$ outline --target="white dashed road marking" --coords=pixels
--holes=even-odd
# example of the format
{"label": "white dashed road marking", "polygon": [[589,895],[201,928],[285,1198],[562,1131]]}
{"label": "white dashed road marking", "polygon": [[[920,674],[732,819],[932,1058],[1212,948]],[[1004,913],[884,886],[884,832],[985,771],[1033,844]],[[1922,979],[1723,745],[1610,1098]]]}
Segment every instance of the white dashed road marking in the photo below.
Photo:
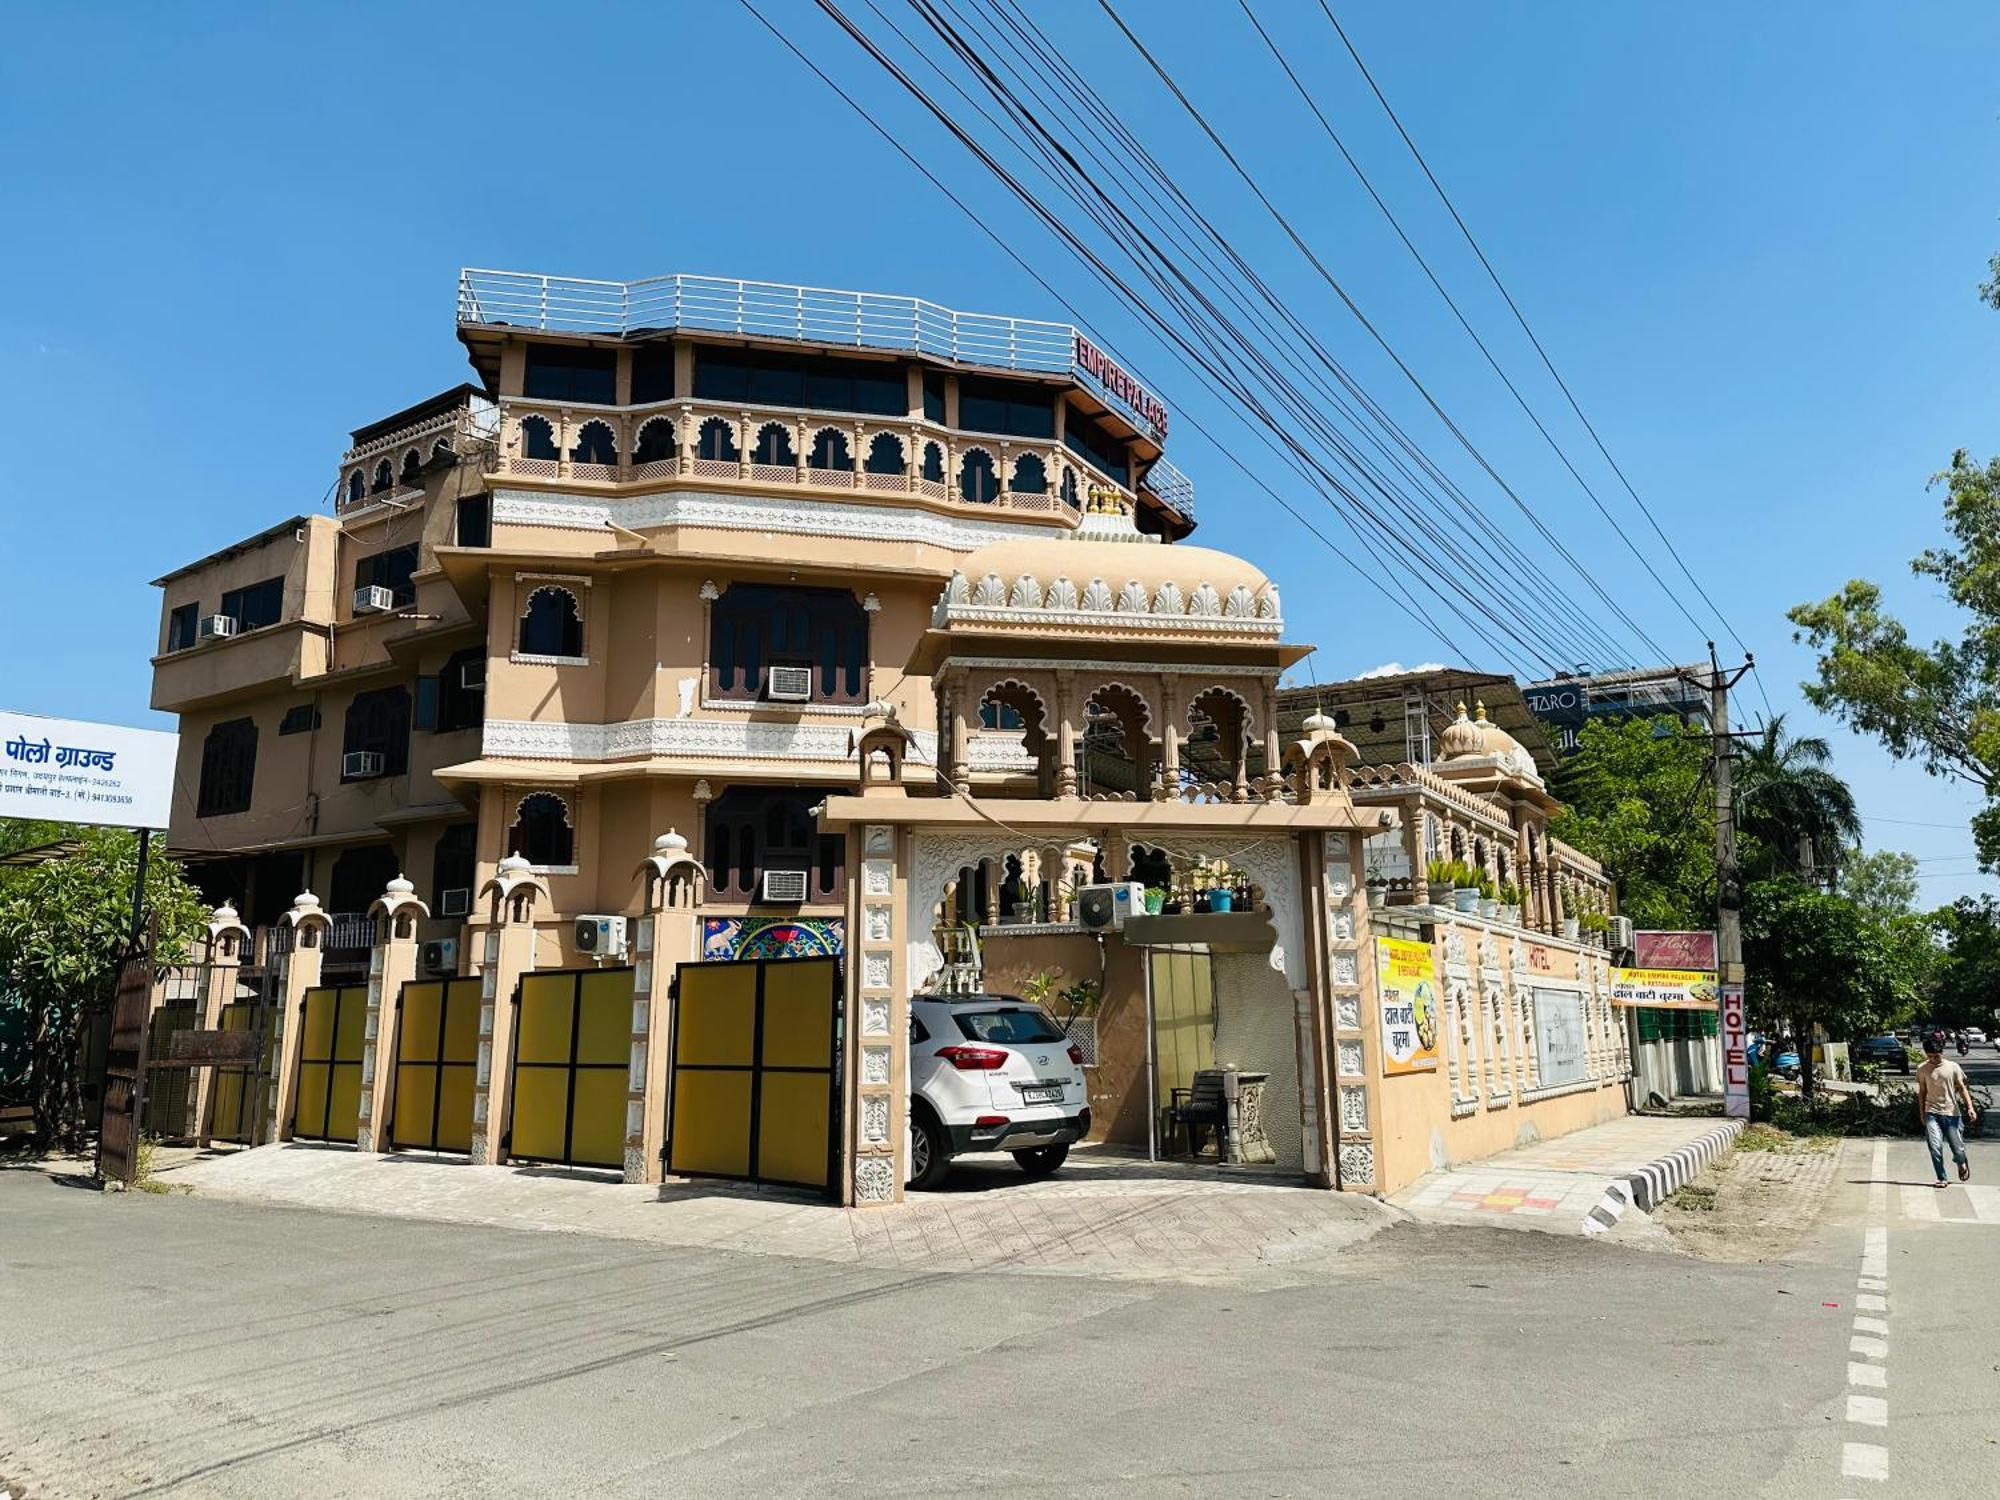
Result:
{"label": "white dashed road marking", "polygon": [[1875,1444],[1848,1442],[1843,1445],[1843,1477],[1882,1481],[1888,1478],[1888,1452],[1885,1447]]}
{"label": "white dashed road marking", "polygon": [[[1886,1390],[1889,1343],[1887,1264],[1887,1142],[1878,1140],[1872,1151],[1868,1216],[1874,1222],[1865,1227],[1849,1349],[1848,1386],[1846,1418],[1851,1427],[1885,1429],[1888,1425],[1888,1397],[1858,1393],[1862,1390]],[[1889,1450],[1884,1444],[1849,1440],[1842,1444],[1841,1474],[1844,1479],[1887,1481],[1889,1473]],[[1903,1214],[1912,1218],[1913,1193],[1932,1219],[1938,1214],[1933,1190],[1905,1188],[1901,1195]]]}
{"label": "white dashed road marking", "polygon": [[1847,1398],[1847,1421],[1854,1424],[1878,1427],[1887,1427],[1887,1403],[1885,1398],[1850,1393]]}

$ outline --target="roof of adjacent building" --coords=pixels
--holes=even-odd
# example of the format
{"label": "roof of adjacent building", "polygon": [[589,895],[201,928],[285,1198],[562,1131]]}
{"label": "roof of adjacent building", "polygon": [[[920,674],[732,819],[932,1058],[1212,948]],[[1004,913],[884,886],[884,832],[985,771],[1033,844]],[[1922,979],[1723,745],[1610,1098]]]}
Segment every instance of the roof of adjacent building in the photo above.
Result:
{"label": "roof of adjacent building", "polygon": [[279,522],[254,535],[230,544],[203,557],[174,569],[152,581],[153,586],[162,587],[178,578],[258,548],[308,524],[311,518],[301,513]]}

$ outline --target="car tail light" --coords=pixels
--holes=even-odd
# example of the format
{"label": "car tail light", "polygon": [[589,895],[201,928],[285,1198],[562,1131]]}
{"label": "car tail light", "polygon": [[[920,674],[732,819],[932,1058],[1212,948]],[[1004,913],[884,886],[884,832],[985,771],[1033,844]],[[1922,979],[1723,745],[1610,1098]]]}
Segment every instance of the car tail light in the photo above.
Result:
{"label": "car tail light", "polygon": [[1068,1046],[1067,1052],[1072,1063],[1080,1067],[1084,1065],[1085,1060],[1084,1055],[1079,1045],[1073,1043]]}
{"label": "car tail light", "polygon": [[1009,1116],[997,1115],[983,1115],[976,1118],[974,1125],[974,1130],[995,1129],[1005,1126],[1010,1123]]}
{"label": "car tail light", "polygon": [[1005,1067],[1010,1055],[1003,1050],[963,1045],[951,1045],[939,1049],[937,1056],[948,1061],[957,1069],[971,1071],[994,1071]]}

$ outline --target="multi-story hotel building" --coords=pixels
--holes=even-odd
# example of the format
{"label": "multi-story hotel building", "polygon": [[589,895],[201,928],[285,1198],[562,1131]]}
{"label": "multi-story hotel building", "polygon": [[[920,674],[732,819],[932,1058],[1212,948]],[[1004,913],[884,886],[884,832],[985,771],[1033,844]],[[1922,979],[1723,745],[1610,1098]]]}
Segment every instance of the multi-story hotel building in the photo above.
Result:
{"label": "multi-story hotel building", "polygon": [[[1096,495],[1129,506],[1140,530],[1173,542],[1193,529],[1192,487],[1163,457],[1163,407],[1069,326],[954,311],[910,298],[678,276],[621,284],[467,270],[460,278],[456,324],[474,379],[356,428],[338,465],[330,514],[298,514],[165,575],[152,704],[180,716],[181,750],[171,837],[213,899],[231,898],[253,927],[272,922],[307,888],[334,914],[328,968],[365,961],[367,909],[399,873],[429,902],[432,936],[450,936],[503,856],[519,853],[547,880],[543,967],[574,956],[571,918],[627,910],[635,870],[662,829],[677,829],[706,867],[705,918],[838,919],[844,903],[843,841],[817,831],[812,808],[854,781],[852,736],[871,698],[893,703],[922,753],[936,742],[931,684],[903,670],[958,559],[987,543],[1074,531]],[[1020,742],[999,705],[989,706],[988,775],[1004,776]],[[710,921],[718,946],[750,940],[755,926]]]}

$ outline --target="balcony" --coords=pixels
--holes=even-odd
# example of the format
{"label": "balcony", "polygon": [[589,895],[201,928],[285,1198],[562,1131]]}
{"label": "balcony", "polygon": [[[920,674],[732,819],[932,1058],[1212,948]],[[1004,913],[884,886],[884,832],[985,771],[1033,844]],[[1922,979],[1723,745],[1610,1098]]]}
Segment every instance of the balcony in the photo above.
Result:
{"label": "balcony", "polygon": [[480,396],[467,396],[465,403],[351,447],[342,457],[336,508],[342,515],[380,504],[393,509],[410,507],[423,499],[422,467],[442,452],[463,458],[492,443],[498,435],[499,408]]}
{"label": "balcony", "polygon": [[[1062,443],[959,431],[919,419],[872,417],[729,405],[684,398],[632,408],[506,398],[500,404],[497,477],[595,486],[658,485],[666,480],[799,488],[825,495],[909,496],[983,512],[993,510],[1072,517],[1084,510],[1093,488],[1114,490],[1130,504],[1135,496]],[[1185,520],[1192,520],[1192,486],[1164,461],[1155,464],[1143,487]]]}

